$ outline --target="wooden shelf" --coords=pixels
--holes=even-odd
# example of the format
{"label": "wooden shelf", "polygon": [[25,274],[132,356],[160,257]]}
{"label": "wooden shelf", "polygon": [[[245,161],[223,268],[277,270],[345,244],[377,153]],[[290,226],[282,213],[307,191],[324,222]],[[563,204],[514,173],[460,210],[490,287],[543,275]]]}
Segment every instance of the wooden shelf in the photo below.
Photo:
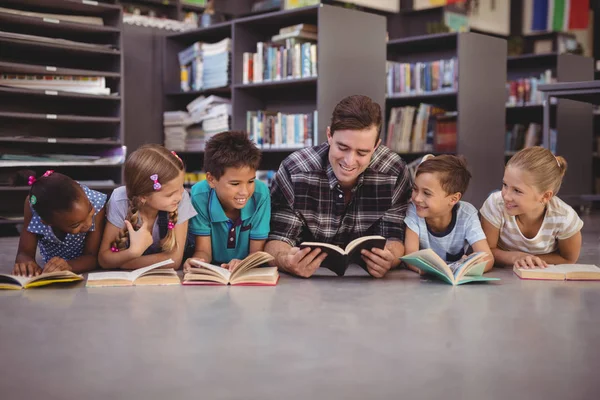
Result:
{"label": "wooden shelf", "polygon": [[421,52],[425,49],[446,49],[456,47],[457,41],[458,33],[453,32],[451,33],[446,33],[423,35],[409,37],[397,39],[389,40],[387,44],[388,53],[393,52],[412,52],[414,51]]}
{"label": "wooden shelf", "polygon": [[308,78],[285,79],[273,81],[266,81],[255,83],[242,84],[238,84],[234,85],[234,88],[239,89],[266,88],[276,88],[280,87],[285,88],[292,86],[308,84],[314,84],[316,89],[317,77],[306,77]]}
{"label": "wooden shelf", "polygon": [[79,33],[89,33],[114,34],[121,32],[117,27],[103,25],[105,26],[78,23],[66,21],[61,21],[58,23],[48,22],[48,19],[37,17],[18,15],[0,12],[0,26],[9,23],[27,25],[33,27],[43,27],[57,31]]}
{"label": "wooden shelf", "polygon": [[83,94],[57,90],[50,90],[30,89],[9,87],[0,85],[0,94],[4,93],[33,96],[47,96],[63,98],[88,99],[112,101],[120,101],[121,97],[118,95],[99,95]]}
{"label": "wooden shelf", "polygon": [[194,12],[200,12],[200,13],[205,11],[206,7],[201,6],[193,4],[185,3],[181,1],[180,0],[181,8],[182,10]]}
{"label": "wooden shelf", "polygon": [[83,15],[96,16],[103,16],[107,14],[120,12],[121,8],[120,6],[112,4],[108,4],[101,1],[87,1],[85,2],[81,0],[63,0],[59,1],[53,0],[3,0],[5,4],[25,5],[49,8],[53,9],[50,13],[60,14],[63,11],[73,12],[73,14],[79,13]]}
{"label": "wooden shelf", "polygon": [[558,53],[552,52],[554,53],[538,54],[524,54],[515,56],[511,56],[507,57],[507,64],[509,68],[530,67],[535,67],[541,69],[551,67],[555,65],[557,61]]}
{"label": "wooden shelf", "polygon": [[417,101],[425,101],[429,99],[444,98],[450,98],[458,96],[456,90],[449,90],[447,91],[423,92],[424,93],[394,94],[386,97],[386,101],[390,102],[406,100]]}
{"label": "wooden shelf", "polygon": [[120,78],[121,74],[117,72],[98,71],[79,69],[37,65],[19,63],[7,62],[0,62],[0,71],[11,73],[33,74],[44,75],[64,75],[87,76],[94,76],[110,78]]}
{"label": "wooden shelf", "polygon": [[231,87],[229,86],[227,87],[215,88],[198,91],[180,92],[175,92],[167,93],[166,96],[189,97],[198,97],[204,95],[204,96],[213,95],[231,95]]}
{"label": "wooden shelf", "polygon": [[277,11],[235,19],[237,24],[247,24],[258,25],[267,24],[273,26],[278,26],[291,25],[305,21],[307,17],[311,17],[316,18],[321,4],[288,10]]}
{"label": "wooden shelf", "polygon": [[[26,192],[30,190],[30,186],[0,186],[0,192]],[[119,187],[121,185],[87,185],[90,189],[95,190],[113,190]],[[0,217],[0,221],[2,220]]]}
{"label": "wooden shelf", "polygon": [[84,145],[103,146],[101,145],[110,146],[120,146],[123,144],[118,140],[103,140],[99,139],[79,138],[54,138],[32,137],[15,138],[5,137],[0,137],[0,142],[17,143],[32,143],[55,144],[67,144]]}
{"label": "wooden shelf", "polygon": [[169,34],[168,38],[176,40],[187,41],[193,40],[191,41],[201,40],[204,38],[211,38],[220,37],[224,38],[231,35],[232,24],[231,20],[226,22],[218,23],[208,27],[204,27],[170,35]]}
{"label": "wooden shelf", "polygon": [[0,118],[24,119],[29,120],[43,120],[51,122],[64,122],[87,123],[120,123],[120,117],[109,117],[89,116],[67,115],[33,113],[11,112],[0,112]]}
{"label": "wooden shelf", "polygon": [[9,220],[0,218],[0,225],[11,225],[22,224],[24,223],[24,219],[16,220]]}
{"label": "wooden shelf", "polygon": [[25,39],[11,38],[0,36],[0,42],[16,44],[33,48],[44,49],[53,49],[60,50],[71,53],[80,53],[95,54],[111,56],[121,56],[121,51],[115,49],[80,46],[72,44],[54,43],[29,40]]}

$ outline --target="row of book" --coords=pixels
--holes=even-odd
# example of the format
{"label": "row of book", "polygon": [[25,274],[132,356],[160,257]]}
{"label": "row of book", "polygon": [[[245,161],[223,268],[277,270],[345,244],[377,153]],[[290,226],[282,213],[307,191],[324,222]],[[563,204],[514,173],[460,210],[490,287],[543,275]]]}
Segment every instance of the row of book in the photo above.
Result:
{"label": "row of book", "polygon": [[443,152],[456,152],[457,135],[456,112],[449,112],[433,105],[422,103],[418,108],[413,106],[397,107],[391,109],[386,138],[386,146],[398,153]]}
{"label": "row of book", "polygon": [[247,111],[247,131],[251,139],[256,143],[259,148],[300,148],[308,146],[316,145],[317,135],[316,136],[318,114],[316,110],[315,112],[306,114],[285,114],[280,112],[268,111]]}
{"label": "row of book", "polygon": [[230,81],[231,51],[231,38],[226,38],[216,43],[207,43],[197,42],[184,50],[178,53],[180,69],[180,87],[183,92],[204,90],[229,86]]}
{"label": "row of book", "polygon": [[[505,151],[510,154],[525,148],[541,145],[543,140],[542,135],[542,126],[537,123],[531,123],[529,124],[521,124],[507,125],[506,129],[505,144]],[[557,134],[556,129],[550,129],[550,141],[549,146],[551,151],[555,152],[556,150]]]}
{"label": "row of book", "polygon": [[279,29],[279,34],[272,37],[270,42],[257,42],[257,53],[243,53],[243,84],[280,80],[304,78],[317,76],[317,46],[316,42],[318,35],[316,26],[307,24],[300,24]]}
{"label": "row of book", "polygon": [[230,119],[231,113],[231,104],[230,100],[216,96],[200,96],[186,106],[186,111],[169,111],[164,113],[163,118],[165,141],[165,146],[171,150],[180,151],[204,151],[206,141],[216,134],[231,129]]}
{"label": "row of book", "polygon": [[407,63],[387,62],[387,77],[386,84],[388,96],[413,94],[417,94],[429,92],[457,90],[458,86],[458,61],[455,57],[450,59],[427,62]]}
{"label": "row of book", "polygon": [[111,94],[111,89],[107,87],[105,77],[83,76],[49,75],[11,74],[0,74],[0,85],[25,89],[31,89],[51,91],[64,91],[84,94],[105,95]]}
{"label": "row of book", "polygon": [[542,104],[544,96],[542,92],[538,90],[538,85],[543,84],[553,83],[556,81],[552,76],[552,72],[549,68],[548,70],[536,77],[524,78],[508,81],[506,85],[507,99],[506,106],[509,107],[529,105],[537,105]]}

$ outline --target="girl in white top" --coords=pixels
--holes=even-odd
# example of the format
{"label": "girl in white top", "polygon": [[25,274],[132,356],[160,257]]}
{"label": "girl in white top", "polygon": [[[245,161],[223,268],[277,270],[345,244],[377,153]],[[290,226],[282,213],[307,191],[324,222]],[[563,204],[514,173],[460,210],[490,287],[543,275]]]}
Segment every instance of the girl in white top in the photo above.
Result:
{"label": "girl in white top", "polygon": [[582,242],[581,230],[583,222],[572,208],[556,196],[567,168],[567,163],[563,157],[556,157],[547,149],[540,147],[530,147],[520,151],[509,160],[505,169],[501,192],[496,192],[490,195],[481,209],[482,226],[497,264],[527,268],[544,268],[549,264],[571,264],[576,262],[579,256]]}

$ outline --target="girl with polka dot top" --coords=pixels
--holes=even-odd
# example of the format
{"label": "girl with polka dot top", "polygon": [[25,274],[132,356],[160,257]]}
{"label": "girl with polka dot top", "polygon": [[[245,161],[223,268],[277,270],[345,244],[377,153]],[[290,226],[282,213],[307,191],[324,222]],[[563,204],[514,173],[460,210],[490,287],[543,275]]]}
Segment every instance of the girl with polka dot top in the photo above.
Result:
{"label": "girl with polka dot top", "polygon": [[[31,188],[24,205],[24,228],[21,234],[13,274],[27,276],[33,276],[54,271],[69,270],[79,274],[97,268],[97,257],[104,227],[106,194],[92,190],[63,174],[47,171],[42,177],[36,180],[34,176],[28,177]],[[36,250],[38,246],[43,260],[43,266],[36,263]]]}

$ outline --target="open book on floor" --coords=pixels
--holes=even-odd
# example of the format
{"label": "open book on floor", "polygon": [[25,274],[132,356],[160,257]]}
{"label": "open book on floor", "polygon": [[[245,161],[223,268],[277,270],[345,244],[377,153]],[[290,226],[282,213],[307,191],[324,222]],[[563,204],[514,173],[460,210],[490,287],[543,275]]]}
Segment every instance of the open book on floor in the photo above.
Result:
{"label": "open book on floor", "polygon": [[181,283],[176,271],[170,268],[166,269],[159,269],[161,267],[175,263],[171,258],[170,259],[131,271],[110,271],[89,273],[87,279],[86,287],[126,286],[161,285],[178,285]]}
{"label": "open book on floor", "polygon": [[513,267],[514,273],[522,279],[545,280],[600,280],[600,269],[597,265],[575,264],[560,264],[558,265],[550,265],[546,268],[540,268],[528,269]]}
{"label": "open book on floor", "polygon": [[276,267],[258,267],[274,259],[270,254],[263,252],[256,252],[246,257],[232,272],[226,269],[218,266],[192,259],[190,262],[194,265],[189,272],[184,275],[182,285],[210,285],[221,284],[225,285],[272,286],[276,285],[279,278],[279,275]]}
{"label": "open book on floor", "polygon": [[476,252],[471,254],[467,257],[450,264],[448,264],[431,249],[424,249],[402,257],[401,260],[421,270],[426,273],[452,285],[459,285],[465,283],[500,280],[496,278],[483,276],[488,254],[484,252]]}
{"label": "open book on floor", "polygon": [[309,246],[312,249],[319,248],[328,254],[321,266],[328,268],[339,276],[343,276],[345,272],[350,264],[356,264],[366,270],[366,264],[361,256],[361,250],[364,249],[370,250],[374,248],[384,249],[386,240],[383,236],[365,236],[352,241],[343,249],[338,246],[326,243],[316,242],[304,242],[299,245],[300,250]]}
{"label": "open book on floor", "polygon": [[46,273],[33,277],[18,276],[7,274],[0,274],[0,289],[26,289],[43,286],[56,283],[61,283],[79,281],[83,280],[83,277],[70,271],[56,271],[54,272]]}

